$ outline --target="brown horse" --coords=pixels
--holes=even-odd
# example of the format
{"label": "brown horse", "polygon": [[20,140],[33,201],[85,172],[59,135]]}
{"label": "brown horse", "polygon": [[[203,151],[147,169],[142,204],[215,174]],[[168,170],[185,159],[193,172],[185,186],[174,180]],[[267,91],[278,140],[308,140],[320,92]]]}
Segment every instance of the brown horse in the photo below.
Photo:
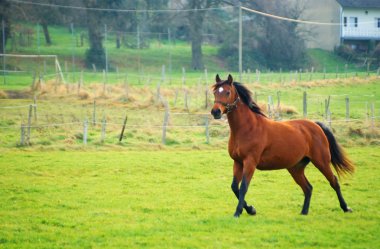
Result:
{"label": "brown horse", "polygon": [[213,87],[215,99],[211,113],[215,119],[220,119],[223,113],[227,115],[230,128],[230,137],[228,147],[230,157],[234,160],[233,169],[233,179],[231,187],[238,200],[238,204],[234,216],[239,217],[244,209],[251,215],[257,214],[255,208],[246,203],[245,196],[252,177],[256,169],[265,170],[287,169],[297,183],[303,190],[305,197],[301,214],[306,215],[308,213],[312,191],[312,186],[304,175],[305,166],[311,161],[327,179],[338,196],[340,206],[344,212],[352,212],[343,198],[337,178],[333,173],[330,166],[330,161],[338,174],[354,172],[354,166],[346,156],[330,130],[322,123],[305,120],[295,120],[279,122],[268,119],[256,103],[252,101],[251,93],[246,87],[234,81],[230,74],[227,80],[223,81],[216,74],[216,83]]}

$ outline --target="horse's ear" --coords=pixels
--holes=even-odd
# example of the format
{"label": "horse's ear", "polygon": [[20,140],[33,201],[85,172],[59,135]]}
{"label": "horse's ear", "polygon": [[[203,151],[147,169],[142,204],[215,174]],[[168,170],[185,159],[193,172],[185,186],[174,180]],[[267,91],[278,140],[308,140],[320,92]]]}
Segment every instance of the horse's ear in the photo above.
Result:
{"label": "horse's ear", "polygon": [[230,73],[228,76],[227,83],[228,81],[228,84],[232,85],[233,81],[233,79]]}
{"label": "horse's ear", "polygon": [[216,77],[215,81],[216,79],[216,83],[218,83],[222,81],[217,73]]}

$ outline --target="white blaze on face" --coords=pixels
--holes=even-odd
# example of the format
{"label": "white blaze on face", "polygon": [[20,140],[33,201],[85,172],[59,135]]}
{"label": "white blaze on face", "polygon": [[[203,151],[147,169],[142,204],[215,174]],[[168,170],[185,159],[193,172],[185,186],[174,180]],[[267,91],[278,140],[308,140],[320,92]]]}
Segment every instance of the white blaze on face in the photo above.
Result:
{"label": "white blaze on face", "polygon": [[219,93],[222,93],[224,91],[223,87],[220,87],[218,90]]}

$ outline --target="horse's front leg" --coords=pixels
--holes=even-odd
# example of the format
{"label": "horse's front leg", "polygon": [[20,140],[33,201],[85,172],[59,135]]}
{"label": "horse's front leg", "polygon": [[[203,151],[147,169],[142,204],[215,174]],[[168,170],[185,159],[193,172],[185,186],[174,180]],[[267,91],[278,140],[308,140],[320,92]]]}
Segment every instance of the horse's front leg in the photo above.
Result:
{"label": "horse's front leg", "polygon": [[[235,161],[234,163],[233,170],[233,180],[231,186],[231,188],[237,199],[239,200],[239,184],[242,180],[243,172],[243,165]],[[245,201],[244,200],[243,207],[249,215],[255,215],[256,213],[256,211],[254,207],[252,206],[248,206],[247,202]]]}
{"label": "horse's front leg", "polygon": [[242,180],[239,191],[239,201],[234,215],[235,217],[239,217],[244,207],[244,203],[246,206],[245,197],[245,196],[248,190],[249,185],[256,167],[256,164],[249,160],[245,160],[243,164]]}

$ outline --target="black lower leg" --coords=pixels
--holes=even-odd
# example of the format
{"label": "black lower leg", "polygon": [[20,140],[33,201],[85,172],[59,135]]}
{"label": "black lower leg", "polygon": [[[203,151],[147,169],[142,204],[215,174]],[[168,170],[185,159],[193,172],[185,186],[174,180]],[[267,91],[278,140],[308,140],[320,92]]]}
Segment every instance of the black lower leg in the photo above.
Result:
{"label": "black lower leg", "polygon": [[[231,188],[237,199],[239,200],[239,185],[237,180],[234,176],[232,181]],[[252,206],[248,206],[248,205],[244,199],[243,206],[244,210],[245,209],[247,213],[251,215],[255,215],[256,213],[256,211],[254,207]]]}
{"label": "black lower leg", "polygon": [[341,192],[340,187],[338,180],[336,176],[334,176],[335,178],[335,184],[336,185],[330,184],[332,188],[336,191],[337,195],[340,205],[340,206],[344,212],[350,212],[352,211],[347,205],[343,197]]}
{"label": "black lower leg", "polygon": [[305,197],[302,212],[301,210],[301,214],[306,215],[308,214],[310,203],[311,198],[312,194],[313,187],[312,186],[308,181],[307,184],[307,191],[305,191]]}
{"label": "black lower leg", "polygon": [[245,195],[247,191],[248,187],[245,176],[243,178],[239,191],[239,200],[238,204],[236,208],[236,211],[234,215],[235,217],[239,217],[242,212],[244,206],[244,202],[246,205],[245,199]]}

